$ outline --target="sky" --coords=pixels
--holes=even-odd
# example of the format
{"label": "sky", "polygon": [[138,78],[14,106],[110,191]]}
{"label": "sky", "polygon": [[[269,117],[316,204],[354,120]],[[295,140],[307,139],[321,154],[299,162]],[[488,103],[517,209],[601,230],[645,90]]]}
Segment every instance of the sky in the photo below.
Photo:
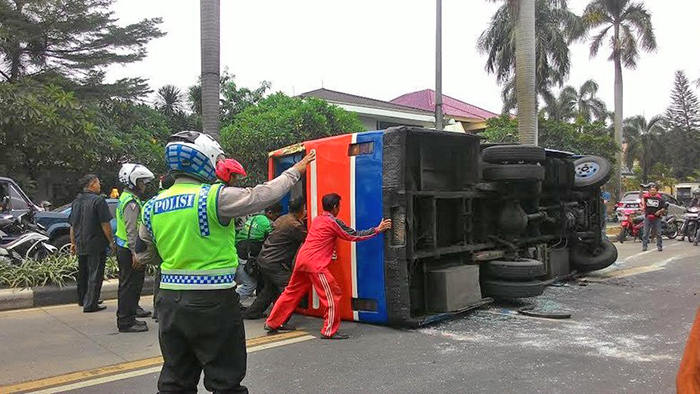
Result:
{"label": "sky", "polygon": [[[272,82],[272,90],[294,95],[323,87],[334,90],[388,101],[405,93],[435,87],[435,0],[254,0],[221,0],[221,68],[228,67],[239,86],[256,87],[263,79]],[[663,113],[668,104],[676,70],[684,70],[691,80],[700,79],[700,21],[700,0],[646,0],[645,4],[651,13],[659,50],[653,53],[642,53],[636,70],[624,69],[624,116],[644,115],[648,117]],[[162,17],[165,36],[148,43],[148,58],[138,63],[109,68],[108,76],[114,79],[132,76],[146,77],[154,89],[166,84],[173,84],[184,89],[196,82],[200,72],[199,0],[117,0],[113,7],[120,24],[133,23],[148,17]],[[501,111],[500,87],[484,68],[486,58],[476,50],[476,41],[499,5],[482,0],[443,0],[443,93],[494,112]],[[572,68],[567,84],[578,87],[590,78],[600,84],[599,95],[612,111],[614,73],[613,64],[606,60],[610,52],[603,47],[597,58],[590,59],[587,43],[572,44]],[[570,8],[580,14],[588,0],[570,0]]]}

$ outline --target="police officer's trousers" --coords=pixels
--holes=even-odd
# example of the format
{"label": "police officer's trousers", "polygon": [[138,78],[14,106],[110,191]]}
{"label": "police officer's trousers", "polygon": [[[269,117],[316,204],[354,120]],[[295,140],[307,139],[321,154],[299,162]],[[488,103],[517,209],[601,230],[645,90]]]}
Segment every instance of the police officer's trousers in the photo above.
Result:
{"label": "police officer's trousers", "polygon": [[157,301],[160,346],[164,361],[158,383],[159,393],[196,393],[200,375],[204,370],[204,385],[207,390],[217,393],[247,393],[248,389],[239,384],[245,376],[247,359],[244,328],[239,309],[239,297],[233,289],[215,290],[173,290],[161,289],[158,295]]}
{"label": "police officer's trousers", "polygon": [[131,251],[127,248],[117,246],[116,254],[119,267],[119,281],[118,294],[117,317],[117,325],[119,329],[125,329],[130,327],[136,323],[136,318],[138,306],[145,278],[144,266],[136,269],[132,266],[133,260]]}

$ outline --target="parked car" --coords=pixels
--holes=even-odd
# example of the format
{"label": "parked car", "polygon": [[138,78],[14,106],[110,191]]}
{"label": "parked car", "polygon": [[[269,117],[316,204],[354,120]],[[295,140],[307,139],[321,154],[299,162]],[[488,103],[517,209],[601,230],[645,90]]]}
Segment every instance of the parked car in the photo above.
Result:
{"label": "parked car", "polygon": [[[619,220],[622,220],[629,215],[641,210],[641,202],[640,195],[641,191],[631,191],[624,194],[622,199],[616,204],[616,214]],[[682,203],[670,194],[663,192],[659,192],[664,201],[669,204],[668,213],[670,215],[674,215],[677,217],[682,217],[686,209],[683,203]]]}
{"label": "parked car", "polygon": [[41,207],[33,202],[15,181],[10,178],[0,177],[0,202],[7,196],[8,205],[4,208],[14,217],[17,218],[24,214],[32,212],[38,212],[43,210]]}
{"label": "parked car", "polygon": [[[46,228],[51,243],[58,248],[61,253],[67,251],[70,244],[70,226],[68,220],[71,210],[71,204],[66,204],[52,211],[44,212],[38,212],[35,214],[37,222]],[[113,234],[116,234],[116,223],[115,214],[119,201],[118,199],[106,199],[112,218],[110,222]]]}

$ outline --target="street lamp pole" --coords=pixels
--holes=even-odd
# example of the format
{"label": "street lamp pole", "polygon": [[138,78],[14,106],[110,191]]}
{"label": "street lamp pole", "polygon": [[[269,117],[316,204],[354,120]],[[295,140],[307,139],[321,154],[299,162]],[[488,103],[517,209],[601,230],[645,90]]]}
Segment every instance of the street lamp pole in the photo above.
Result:
{"label": "street lamp pole", "polygon": [[442,0],[436,0],[436,76],[435,99],[435,128],[439,131],[443,130],[442,85]]}

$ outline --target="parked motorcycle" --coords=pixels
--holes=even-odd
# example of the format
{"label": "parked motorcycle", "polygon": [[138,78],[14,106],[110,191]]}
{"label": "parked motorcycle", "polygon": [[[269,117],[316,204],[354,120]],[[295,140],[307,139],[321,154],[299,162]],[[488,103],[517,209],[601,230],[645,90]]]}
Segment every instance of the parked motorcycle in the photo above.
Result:
{"label": "parked motorcycle", "polygon": [[[630,211],[621,223],[621,231],[618,237],[618,241],[623,244],[627,239],[628,235],[632,237],[633,241],[639,238],[641,240],[643,235],[644,219],[644,215],[638,215],[638,212],[631,213]],[[661,234],[669,239],[674,239],[678,236],[679,229],[676,217],[675,215],[669,215],[658,219],[661,220]]]}
{"label": "parked motorcycle", "polygon": [[635,212],[636,213],[627,213],[621,223],[621,231],[618,237],[618,241],[623,244],[627,239],[628,236],[631,236],[633,241],[639,238],[641,240],[643,229],[644,215],[639,215]]}
{"label": "parked motorcycle", "polygon": [[661,219],[662,223],[661,230],[663,235],[670,239],[674,239],[677,237],[680,228],[677,219],[676,215],[667,215]]}
{"label": "parked motorcycle", "polygon": [[681,229],[680,235],[682,241],[687,235],[688,239],[688,242],[692,242],[694,243],[697,237],[697,231],[700,227],[698,225],[698,221],[700,217],[700,207],[696,206],[688,208],[684,216],[684,223]]}
{"label": "parked motorcycle", "polygon": [[34,225],[25,213],[17,218],[12,217],[12,215],[3,215],[0,219],[0,256],[15,264],[21,264],[24,260],[31,259],[39,260],[47,257],[50,255],[57,253],[57,248],[49,243],[49,238],[40,226]]}

